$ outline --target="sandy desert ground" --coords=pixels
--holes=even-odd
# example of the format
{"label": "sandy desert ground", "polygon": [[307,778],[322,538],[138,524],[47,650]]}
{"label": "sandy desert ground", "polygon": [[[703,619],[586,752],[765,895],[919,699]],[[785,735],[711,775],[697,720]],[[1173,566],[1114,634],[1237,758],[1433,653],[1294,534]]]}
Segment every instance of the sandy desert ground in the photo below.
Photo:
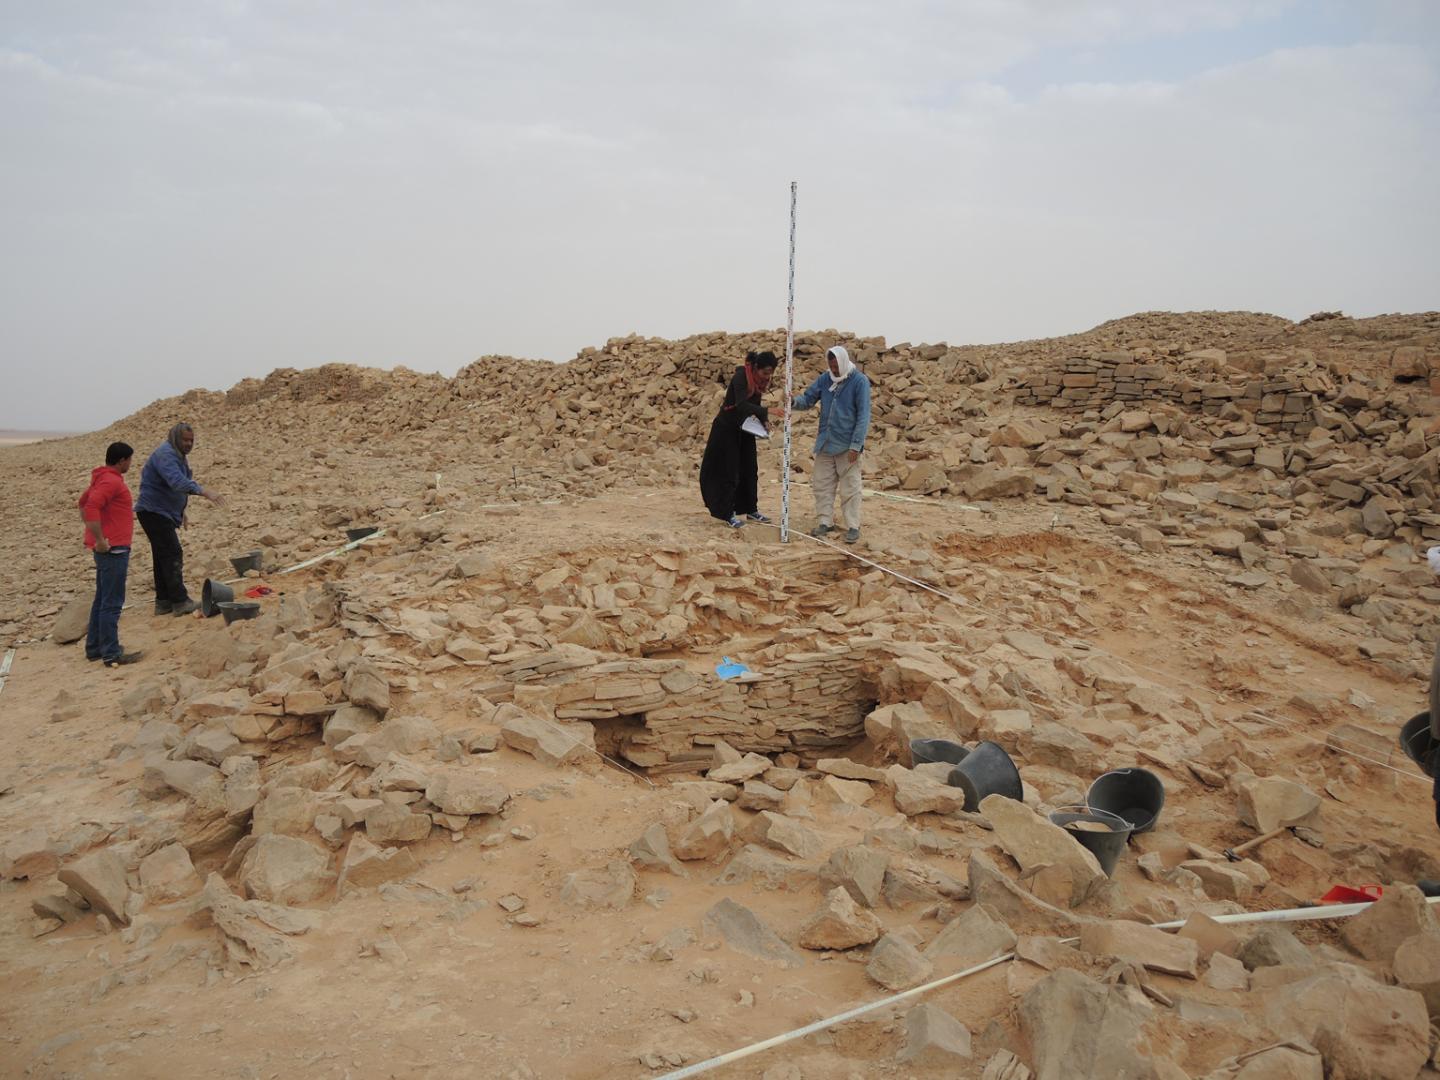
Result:
{"label": "sandy desert ground", "polygon": [[[734,533],[705,516],[694,475],[721,382],[747,348],[780,344],[777,333],[613,340],[561,366],[486,357],[454,378],[329,366],[161,400],[101,432],[0,450],[10,512],[0,529],[0,656],[13,655],[0,698],[0,1040],[0,1074],[18,1076],[427,1077],[645,1077],[673,1071],[1003,955],[989,970],[707,1073],[774,1080],[864,1077],[1407,1077],[1435,1075],[1440,929],[1413,882],[1440,876],[1431,783],[1397,747],[1400,724],[1423,709],[1440,589],[1423,553],[1440,539],[1440,447],[1428,377],[1440,361],[1440,314],[1306,320],[1210,312],[1136,315],[1072,337],[999,346],[896,345],[832,330],[800,335],[796,366],[817,374],[825,344],[847,341],[876,387],[862,539],[848,548],[754,524]],[[72,504],[112,438],[148,452],[180,418],[196,424],[195,474],[230,500],[192,505],[186,580],[233,579],[228,558],[258,548],[264,568],[233,588],[269,588],[253,621],[152,615],[147,546],[138,531],[121,637],[144,661],[107,670],[56,639],[88,602],[89,577]],[[1156,828],[1131,836],[1111,877],[1048,813],[1080,802],[1101,773],[1137,766],[1159,778],[1166,797]],[[944,768],[913,762],[911,738],[999,744],[1018,763],[1024,798],[968,808]],[[1385,899],[1349,920],[1220,925],[1217,916],[1309,907],[1335,885],[1377,884]],[[797,419],[793,522],[808,530],[810,414]],[[761,446],[761,508],[779,516],[779,447]],[[1222,852],[1279,827],[1283,832],[1234,862]],[[727,655],[752,669],[738,685],[714,673]],[[329,558],[357,525],[383,531]]]}

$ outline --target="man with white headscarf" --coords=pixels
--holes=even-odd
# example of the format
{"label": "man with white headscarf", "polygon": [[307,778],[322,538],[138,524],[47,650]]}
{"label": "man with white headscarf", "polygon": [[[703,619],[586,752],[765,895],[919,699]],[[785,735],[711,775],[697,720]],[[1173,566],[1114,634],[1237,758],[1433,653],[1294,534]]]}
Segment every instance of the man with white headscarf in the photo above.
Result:
{"label": "man with white headscarf", "polygon": [[195,481],[187,458],[196,443],[192,425],[182,422],[173,426],[166,439],[148,458],[142,471],[139,496],[135,505],[136,515],[150,543],[154,578],[156,614],[187,615],[199,606],[189,596],[183,580],[183,551],[177,531],[188,524],[186,510],[190,494],[199,495],[221,506],[225,499]]}
{"label": "man with white headscarf", "polygon": [[870,385],[866,376],[855,366],[845,347],[837,345],[827,351],[827,372],[820,375],[792,404],[796,410],[806,410],[820,403],[820,417],[814,452],[812,487],[815,500],[817,523],[810,535],[821,538],[834,530],[834,505],[838,493],[842,519],[846,527],[845,542],[856,543],[860,537],[862,481],[861,459],[870,422]]}

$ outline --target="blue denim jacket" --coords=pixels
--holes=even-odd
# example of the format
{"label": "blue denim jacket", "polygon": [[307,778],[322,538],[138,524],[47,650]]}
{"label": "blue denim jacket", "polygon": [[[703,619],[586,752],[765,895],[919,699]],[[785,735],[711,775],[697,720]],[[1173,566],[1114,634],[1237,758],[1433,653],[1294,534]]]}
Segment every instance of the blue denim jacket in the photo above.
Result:
{"label": "blue denim jacket", "polygon": [[800,395],[794,399],[793,407],[798,410],[810,409],[818,401],[820,405],[820,418],[814,453],[833,455],[852,450],[863,450],[870,422],[870,385],[865,375],[857,369],[836,390],[832,390],[832,378],[828,371],[822,374]]}
{"label": "blue denim jacket", "polygon": [[167,442],[161,444],[148,458],[142,470],[139,496],[135,504],[135,512],[146,511],[164,516],[178,525],[183,520],[189,495],[201,493],[202,486],[194,480],[186,457]]}

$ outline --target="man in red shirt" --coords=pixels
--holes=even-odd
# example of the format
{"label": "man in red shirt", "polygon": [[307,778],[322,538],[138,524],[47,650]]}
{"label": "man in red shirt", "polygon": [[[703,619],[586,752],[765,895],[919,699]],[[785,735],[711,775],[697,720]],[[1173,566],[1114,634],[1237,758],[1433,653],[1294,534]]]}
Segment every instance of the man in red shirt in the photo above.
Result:
{"label": "man in red shirt", "polygon": [[87,660],[102,660],[107,667],[134,663],[142,657],[140,652],[125,652],[120,645],[118,627],[120,614],[124,605],[133,525],[132,496],[123,476],[132,464],[133,450],[127,443],[115,442],[107,448],[105,465],[94,469],[89,487],[78,503],[85,526],[85,545],[93,551],[96,568],[96,590],[86,640]]}

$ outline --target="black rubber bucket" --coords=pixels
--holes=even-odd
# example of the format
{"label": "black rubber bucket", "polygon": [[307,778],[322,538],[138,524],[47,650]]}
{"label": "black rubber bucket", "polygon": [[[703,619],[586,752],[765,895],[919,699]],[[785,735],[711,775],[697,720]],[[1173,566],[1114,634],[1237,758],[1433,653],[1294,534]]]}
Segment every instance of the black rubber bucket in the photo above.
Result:
{"label": "black rubber bucket", "polygon": [[1400,745],[1405,754],[1421,768],[1429,776],[1434,776],[1436,751],[1439,746],[1431,733],[1430,716],[1428,710],[1413,717],[1402,726],[1399,739]]}
{"label": "black rubber bucket", "polygon": [[231,561],[237,575],[242,577],[250,570],[259,570],[261,566],[262,553],[259,549],[240,556],[232,557]]}
{"label": "black rubber bucket", "polygon": [[378,527],[370,526],[349,528],[346,531],[348,541],[352,543],[365,538],[374,534],[378,531]]}
{"label": "black rubber bucket", "polygon": [[909,744],[913,765],[938,762],[958,764],[965,759],[969,752],[963,745],[949,740],[937,739],[912,739]]}
{"label": "black rubber bucket", "polygon": [[1093,782],[1087,794],[1087,804],[1090,809],[1108,812],[1122,818],[1132,826],[1132,835],[1147,832],[1155,826],[1165,801],[1164,787],[1159,777],[1145,769],[1139,767],[1108,771]]}
{"label": "black rubber bucket", "polygon": [[259,616],[261,605],[257,602],[226,602],[218,605],[227,625],[237,621],[253,619]]}
{"label": "black rubber bucket", "polygon": [[1063,807],[1050,814],[1050,821],[1059,826],[1094,855],[1107,877],[1111,876],[1133,831],[1127,820],[1106,811],[1082,807]]}
{"label": "black rubber bucket", "polygon": [[207,618],[221,614],[220,604],[234,601],[234,590],[229,586],[211,579],[206,579],[202,591],[201,606],[202,614]]}
{"label": "black rubber bucket", "polygon": [[998,743],[983,740],[949,773],[948,784],[962,789],[965,795],[964,810],[973,812],[978,809],[980,802],[989,795],[996,794],[1018,801],[1023,801],[1023,786],[1018,769],[1009,755]]}

